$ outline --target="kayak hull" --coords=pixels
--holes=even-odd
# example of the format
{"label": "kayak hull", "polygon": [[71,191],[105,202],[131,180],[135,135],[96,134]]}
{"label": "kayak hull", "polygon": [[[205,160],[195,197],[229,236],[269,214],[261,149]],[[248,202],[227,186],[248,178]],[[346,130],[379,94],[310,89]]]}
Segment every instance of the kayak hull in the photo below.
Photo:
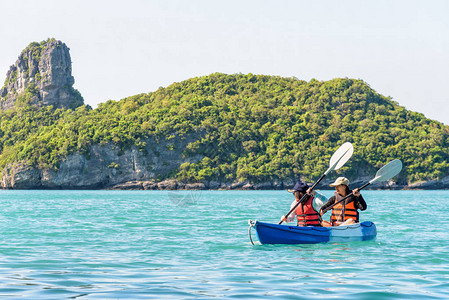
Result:
{"label": "kayak hull", "polygon": [[332,242],[346,242],[371,240],[375,239],[377,232],[375,224],[373,222],[367,221],[346,226],[326,227],[322,227],[304,226],[306,227],[282,225],[254,221],[253,226],[257,233],[258,238],[261,244],[310,244]]}

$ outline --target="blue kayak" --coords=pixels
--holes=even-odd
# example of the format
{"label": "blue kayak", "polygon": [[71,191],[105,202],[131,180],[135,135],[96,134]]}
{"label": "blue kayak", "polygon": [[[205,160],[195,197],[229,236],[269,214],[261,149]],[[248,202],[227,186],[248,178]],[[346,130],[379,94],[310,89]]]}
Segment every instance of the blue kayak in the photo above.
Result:
{"label": "blue kayak", "polygon": [[338,242],[361,241],[372,240],[376,237],[377,233],[376,227],[374,223],[369,221],[344,226],[324,227],[304,226],[306,227],[273,224],[249,220],[250,228],[255,227],[260,244],[309,244],[329,242]]}

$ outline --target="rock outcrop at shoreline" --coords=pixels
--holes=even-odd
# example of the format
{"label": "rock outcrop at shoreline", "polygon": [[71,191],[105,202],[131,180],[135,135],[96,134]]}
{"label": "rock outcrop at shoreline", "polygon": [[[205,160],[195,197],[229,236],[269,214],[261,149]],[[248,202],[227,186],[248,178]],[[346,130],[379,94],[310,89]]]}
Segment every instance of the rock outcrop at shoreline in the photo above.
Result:
{"label": "rock outcrop at shoreline", "polygon": [[[185,158],[182,154],[188,144],[198,139],[197,134],[182,138],[178,137],[169,141],[164,140],[158,141],[151,139],[146,141],[147,145],[143,152],[134,147],[128,150],[122,151],[111,144],[101,146],[94,145],[88,154],[75,153],[68,156],[61,164],[58,170],[34,168],[23,162],[10,164],[3,170],[0,182],[0,188],[7,189],[105,189],[128,190],[285,190],[293,187],[295,180],[291,178],[280,180],[258,182],[238,181],[227,182],[217,181],[191,182],[187,183],[172,179],[157,179],[167,177],[182,164],[187,162],[194,163],[200,161],[202,156]],[[392,181],[375,183],[369,186],[369,189],[449,189],[449,175],[439,180],[423,181],[411,184]],[[357,178],[350,178],[352,188],[361,186],[373,178],[375,170],[359,170]],[[330,189],[329,184],[333,181],[334,177],[325,178],[316,189]],[[174,144],[178,145],[172,151],[166,151]]]}
{"label": "rock outcrop at shoreline", "polygon": [[[62,164],[58,171],[50,170],[40,170],[24,164],[16,164],[8,166],[3,172],[3,176],[0,185],[2,189],[103,189],[126,190],[286,190],[293,187],[295,180],[291,179],[253,183],[249,182],[234,182],[208,181],[193,183],[187,183],[172,179],[156,180],[157,175],[167,175],[187,160],[179,160],[182,150],[171,152],[166,152],[162,155],[158,154],[168,145],[158,144],[154,142],[148,147],[146,155],[134,148],[118,155],[119,151],[110,145],[100,147],[96,146],[92,148],[89,160],[79,153],[70,155]],[[410,184],[402,184],[391,180],[387,182],[381,182],[370,185],[368,189],[398,190],[403,189],[449,189],[449,176],[437,181],[435,180]],[[351,188],[361,186],[373,178],[369,176],[363,176],[351,181]],[[328,186],[333,180],[328,178],[318,185],[316,189],[333,189]],[[190,141],[186,139],[184,146]]]}
{"label": "rock outcrop at shoreline", "polygon": [[[112,144],[92,146],[88,154],[75,153],[70,155],[63,161],[57,170],[46,168],[42,169],[34,168],[23,162],[10,164],[3,171],[0,186],[5,189],[97,189],[108,188],[132,181],[152,181],[160,177],[166,177],[181,164],[185,162],[195,162],[198,158],[193,157],[182,159],[182,154],[187,144],[197,139],[196,135],[191,137],[175,138],[169,141],[158,142],[153,139],[147,140],[145,151],[139,151],[135,146],[123,152]],[[174,142],[177,146],[174,150],[166,151]]]}
{"label": "rock outcrop at shoreline", "polygon": [[[221,183],[217,182],[210,182],[192,183],[186,184],[172,179],[160,181],[161,182],[151,181],[131,181],[115,185],[107,188],[107,189],[120,190],[286,190],[292,188],[291,181],[281,182],[270,182],[256,183],[254,184],[246,182]],[[426,184],[416,185],[399,185],[392,181],[381,184],[374,184],[365,190],[398,190],[405,189],[409,190],[414,189],[449,189],[449,184],[445,185]],[[317,186],[317,189],[322,190],[328,190],[333,189],[329,187],[329,182]],[[361,182],[360,185],[356,183],[352,184],[351,187],[355,188],[367,182]],[[311,186],[314,183],[310,183]]]}
{"label": "rock outcrop at shoreline", "polygon": [[[173,179],[157,179],[167,177],[182,164],[187,162],[192,163],[200,161],[203,157],[183,157],[183,153],[187,145],[199,138],[198,133],[189,136],[177,137],[169,141],[150,139],[145,141],[147,145],[143,151],[139,151],[135,146],[123,152],[112,144],[92,146],[88,154],[75,153],[70,155],[63,161],[57,170],[34,168],[23,162],[10,164],[3,170],[0,182],[0,187],[4,189],[106,189],[129,190],[263,190],[279,190],[292,188],[296,180],[291,178],[282,180],[266,181],[256,183],[247,181],[241,182],[235,181],[229,182],[215,181],[193,182],[186,183]],[[393,181],[374,184],[369,188],[373,189],[398,189],[415,188],[419,189],[430,188],[449,188],[449,176],[442,185],[437,182],[425,183],[410,185],[399,185]],[[352,187],[360,186],[371,179],[369,175],[369,170],[360,170],[358,179],[352,183]],[[328,190],[333,178],[328,177],[316,188]],[[173,149],[167,152],[168,148]]]}
{"label": "rock outcrop at shoreline", "polygon": [[[131,181],[118,184],[107,188],[107,189],[122,190],[286,190],[292,188],[293,184],[289,181],[281,182],[265,182],[261,183],[235,182],[231,183],[211,182],[192,183],[186,184],[172,179],[157,182],[155,181]],[[449,189],[449,176],[440,181],[435,181],[435,180],[404,185],[391,181],[373,184],[369,186],[366,190],[426,190]],[[334,190],[328,186],[332,182],[331,181],[317,185],[317,189],[322,190]],[[359,180],[351,184],[352,189],[353,188],[361,186],[371,179],[371,178],[365,181]],[[314,183],[308,183],[311,185]]]}

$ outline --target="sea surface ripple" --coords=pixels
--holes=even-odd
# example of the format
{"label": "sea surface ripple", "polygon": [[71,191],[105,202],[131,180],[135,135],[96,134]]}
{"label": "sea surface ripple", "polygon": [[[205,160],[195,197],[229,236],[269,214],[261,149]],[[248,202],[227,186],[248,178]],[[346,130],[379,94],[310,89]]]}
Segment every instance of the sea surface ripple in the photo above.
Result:
{"label": "sea surface ripple", "polygon": [[[361,219],[375,221],[379,233],[375,241],[305,245],[251,245],[248,235],[248,219],[277,223],[281,215],[288,211],[293,196],[287,191],[0,191],[0,229],[1,233],[0,254],[0,297],[11,299],[18,298],[43,299],[149,299],[153,298],[194,299],[227,298],[320,299],[324,298],[343,299],[449,299],[449,222],[447,215],[449,191],[362,191],[369,208],[361,214]],[[321,191],[329,198],[333,191]],[[253,229],[252,237],[257,238]]]}

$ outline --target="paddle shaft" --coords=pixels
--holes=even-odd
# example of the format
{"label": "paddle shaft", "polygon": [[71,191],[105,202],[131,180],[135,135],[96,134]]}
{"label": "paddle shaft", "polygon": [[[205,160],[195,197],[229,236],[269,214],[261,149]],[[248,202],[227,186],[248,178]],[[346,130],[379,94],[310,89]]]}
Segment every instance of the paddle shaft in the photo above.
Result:
{"label": "paddle shaft", "polygon": [[[289,218],[287,217],[295,210],[297,206],[306,200],[310,195],[306,193],[305,193],[301,199],[296,203],[294,207],[290,209],[290,210],[285,216],[285,218]],[[310,189],[311,189],[311,191],[323,180],[326,175],[327,174],[323,174],[314,184]],[[279,223],[279,225],[283,223],[283,221],[282,219]]]}
{"label": "paddle shaft", "polygon": [[[323,214],[330,210],[333,207],[338,204],[344,201],[348,198],[354,194],[352,192],[346,196],[339,201],[333,204],[327,208],[323,211]],[[366,187],[372,183],[370,182],[369,182],[362,186],[363,187],[358,188],[359,191],[365,188]]]}

